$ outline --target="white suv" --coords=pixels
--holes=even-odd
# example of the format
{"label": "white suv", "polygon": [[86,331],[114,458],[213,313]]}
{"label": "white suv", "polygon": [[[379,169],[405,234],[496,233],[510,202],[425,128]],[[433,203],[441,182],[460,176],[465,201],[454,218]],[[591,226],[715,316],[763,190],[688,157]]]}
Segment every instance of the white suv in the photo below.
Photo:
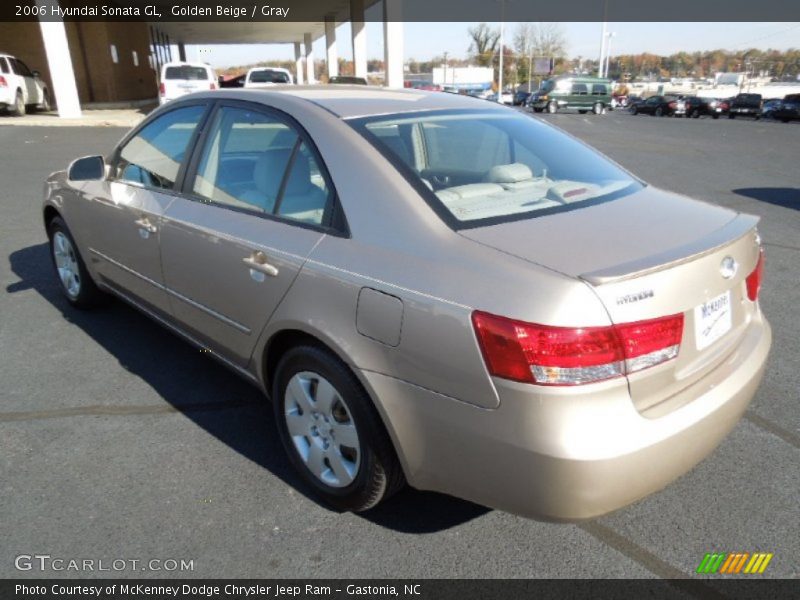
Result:
{"label": "white suv", "polygon": [[293,79],[290,73],[287,69],[275,67],[256,67],[249,70],[245,79],[244,88],[263,88],[278,84],[293,84]]}
{"label": "white suv", "polygon": [[37,71],[32,71],[20,60],[10,55],[0,53],[0,108],[9,109],[12,114],[20,116],[25,114],[27,107],[35,107],[44,111],[50,110],[50,97],[49,92],[45,84],[41,79]]}
{"label": "white suv", "polygon": [[160,105],[187,94],[198,91],[214,90],[218,88],[217,78],[213,70],[209,65],[203,63],[172,62],[162,65],[159,91]]}

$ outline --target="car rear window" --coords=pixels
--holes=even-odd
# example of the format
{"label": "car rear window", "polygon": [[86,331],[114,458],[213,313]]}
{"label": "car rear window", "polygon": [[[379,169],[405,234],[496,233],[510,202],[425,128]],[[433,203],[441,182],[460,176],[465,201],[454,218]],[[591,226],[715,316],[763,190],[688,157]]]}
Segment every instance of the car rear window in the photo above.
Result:
{"label": "car rear window", "polygon": [[209,74],[207,69],[203,67],[197,66],[182,65],[180,66],[170,66],[166,68],[164,79],[171,80],[209,80]]}
{"label": "car rear window", "polygon": [[250,74],[249,81],[253,83],[289,83],[290,80],[287,74],[279,71],[265,70],[260,71],[255,71]]}
{"label": "car rear window", "polygon": [[446,221],[454,228],[472,227],[566,211],[628,195],[641,188],[642,184],[618,167],[577,140],[537,120],[510,112],[438,111],[421,114],[378,116],[349,120],[350,124],[395,164]]}
{"label": "car rear window", "polygon": [[7,74],[9,73],[9,69],[8,64],[5,58],[6,57],[0,57],[0,72]]}

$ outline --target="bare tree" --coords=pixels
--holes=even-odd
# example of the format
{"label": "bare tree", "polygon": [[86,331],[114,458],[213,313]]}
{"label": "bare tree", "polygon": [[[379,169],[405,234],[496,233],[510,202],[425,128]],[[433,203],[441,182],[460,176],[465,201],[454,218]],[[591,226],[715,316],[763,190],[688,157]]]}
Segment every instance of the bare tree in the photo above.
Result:
{"label": "bare tree", "polygon": [[547,22],[549,23],[538,23],[532,27],[531,44],[534,56],[538,56],[558,59],[566,57],[567,45],[565,35],[559,23]]}
{"label": "bare tree", "polygon": [[485,23],[481,23],[476,26],[468,29],[468,33],[471,39],[469,51],[474,55],[477,63],[482,66],[488,66],[492,64],[493,56],[496,50],[499,39],[499,31],[491,28]]}

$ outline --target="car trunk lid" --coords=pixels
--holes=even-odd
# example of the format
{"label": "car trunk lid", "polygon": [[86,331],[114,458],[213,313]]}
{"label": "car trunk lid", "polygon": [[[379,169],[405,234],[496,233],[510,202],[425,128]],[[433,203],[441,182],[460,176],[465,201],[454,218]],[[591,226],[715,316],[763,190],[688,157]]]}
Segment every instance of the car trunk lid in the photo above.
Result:
{"label": "car trunk lid", "polygon": [[[462,230],[462,236],[581,280],[591,287],[604,305],[613,324],[628,323],[683,313],[684,317],[682,342],[677,358],[627,376],[631,397],[638,410],[649,415],[661,415],[666,408],[675,409],[680,403],[669,401],[723,361],[735,346],[755,311],[755,304],[747,299],[745,279],[754,269],[760,257],[756,229],[757,218],[650,188],[608,203],[542,217],[482,228]],[[565,326],[570,323],[550,323]]]}

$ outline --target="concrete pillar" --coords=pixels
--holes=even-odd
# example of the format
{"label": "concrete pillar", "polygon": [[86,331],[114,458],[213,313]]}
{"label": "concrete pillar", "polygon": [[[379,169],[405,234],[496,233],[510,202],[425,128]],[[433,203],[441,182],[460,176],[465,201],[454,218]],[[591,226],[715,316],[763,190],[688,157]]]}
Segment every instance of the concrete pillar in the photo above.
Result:
{"label": "concrete pillar", "polygon": [[[78,118],[82,116],[78,92],[67,37],[63,21],[59,19],[57,20],[40,21],[40,26],[53,88],[52,92],[57,105],[59,117],[64,118]],[[51,15],[56,0],[37,0],[37,4],[47,9],[47,15]],[[55,17],[49,16],[49,20]]]}
{"label": "concrete pillar", "polygon": [[309,84],[315,84],[316,82],[314,70],[314,61],[312,37],[310,33],[305,33],[304,36],[306,71],[307,80]]}
{"label": "concrete pillar", "polygon": [[327,73],[329,78],[338,76],[338,55],[336,43],[336,24],[333,16],[328,16],[325,20],[326,57]]}
{"label": "concrete pillar", "polygon": [[384,60],[386,77],[385,86],[392,88],[404,88],[403,29],[401,0],[384,0],[383,5],[384,27]]}
{"label": "concrete pillar", "polygon": [[295,42],[294,45],[295,62],[296,74],[295,81],[297,85],[302,85],[304,81],[303,68],[303,57],[301,48],[301,44],[299,42]]}
{"label": "concrete pillar", "polygon": [[350,0],[350,10],[354,71],[355,77],[367,78],[367,51],[366,32],[364,18],[364,0]]}
{"label": "concrete pillar", "polygon": [[178,42],[177,46],[178,48],[179,60],[183,62],[186,62],[186,57],[185,44],[182,42]]}
{"label": "concrete pillar", "polygon": [[172,46],[171,41],[168,35],[165,34],[165,39],[168,55],[170,62],[173,60],[172,53]]}

